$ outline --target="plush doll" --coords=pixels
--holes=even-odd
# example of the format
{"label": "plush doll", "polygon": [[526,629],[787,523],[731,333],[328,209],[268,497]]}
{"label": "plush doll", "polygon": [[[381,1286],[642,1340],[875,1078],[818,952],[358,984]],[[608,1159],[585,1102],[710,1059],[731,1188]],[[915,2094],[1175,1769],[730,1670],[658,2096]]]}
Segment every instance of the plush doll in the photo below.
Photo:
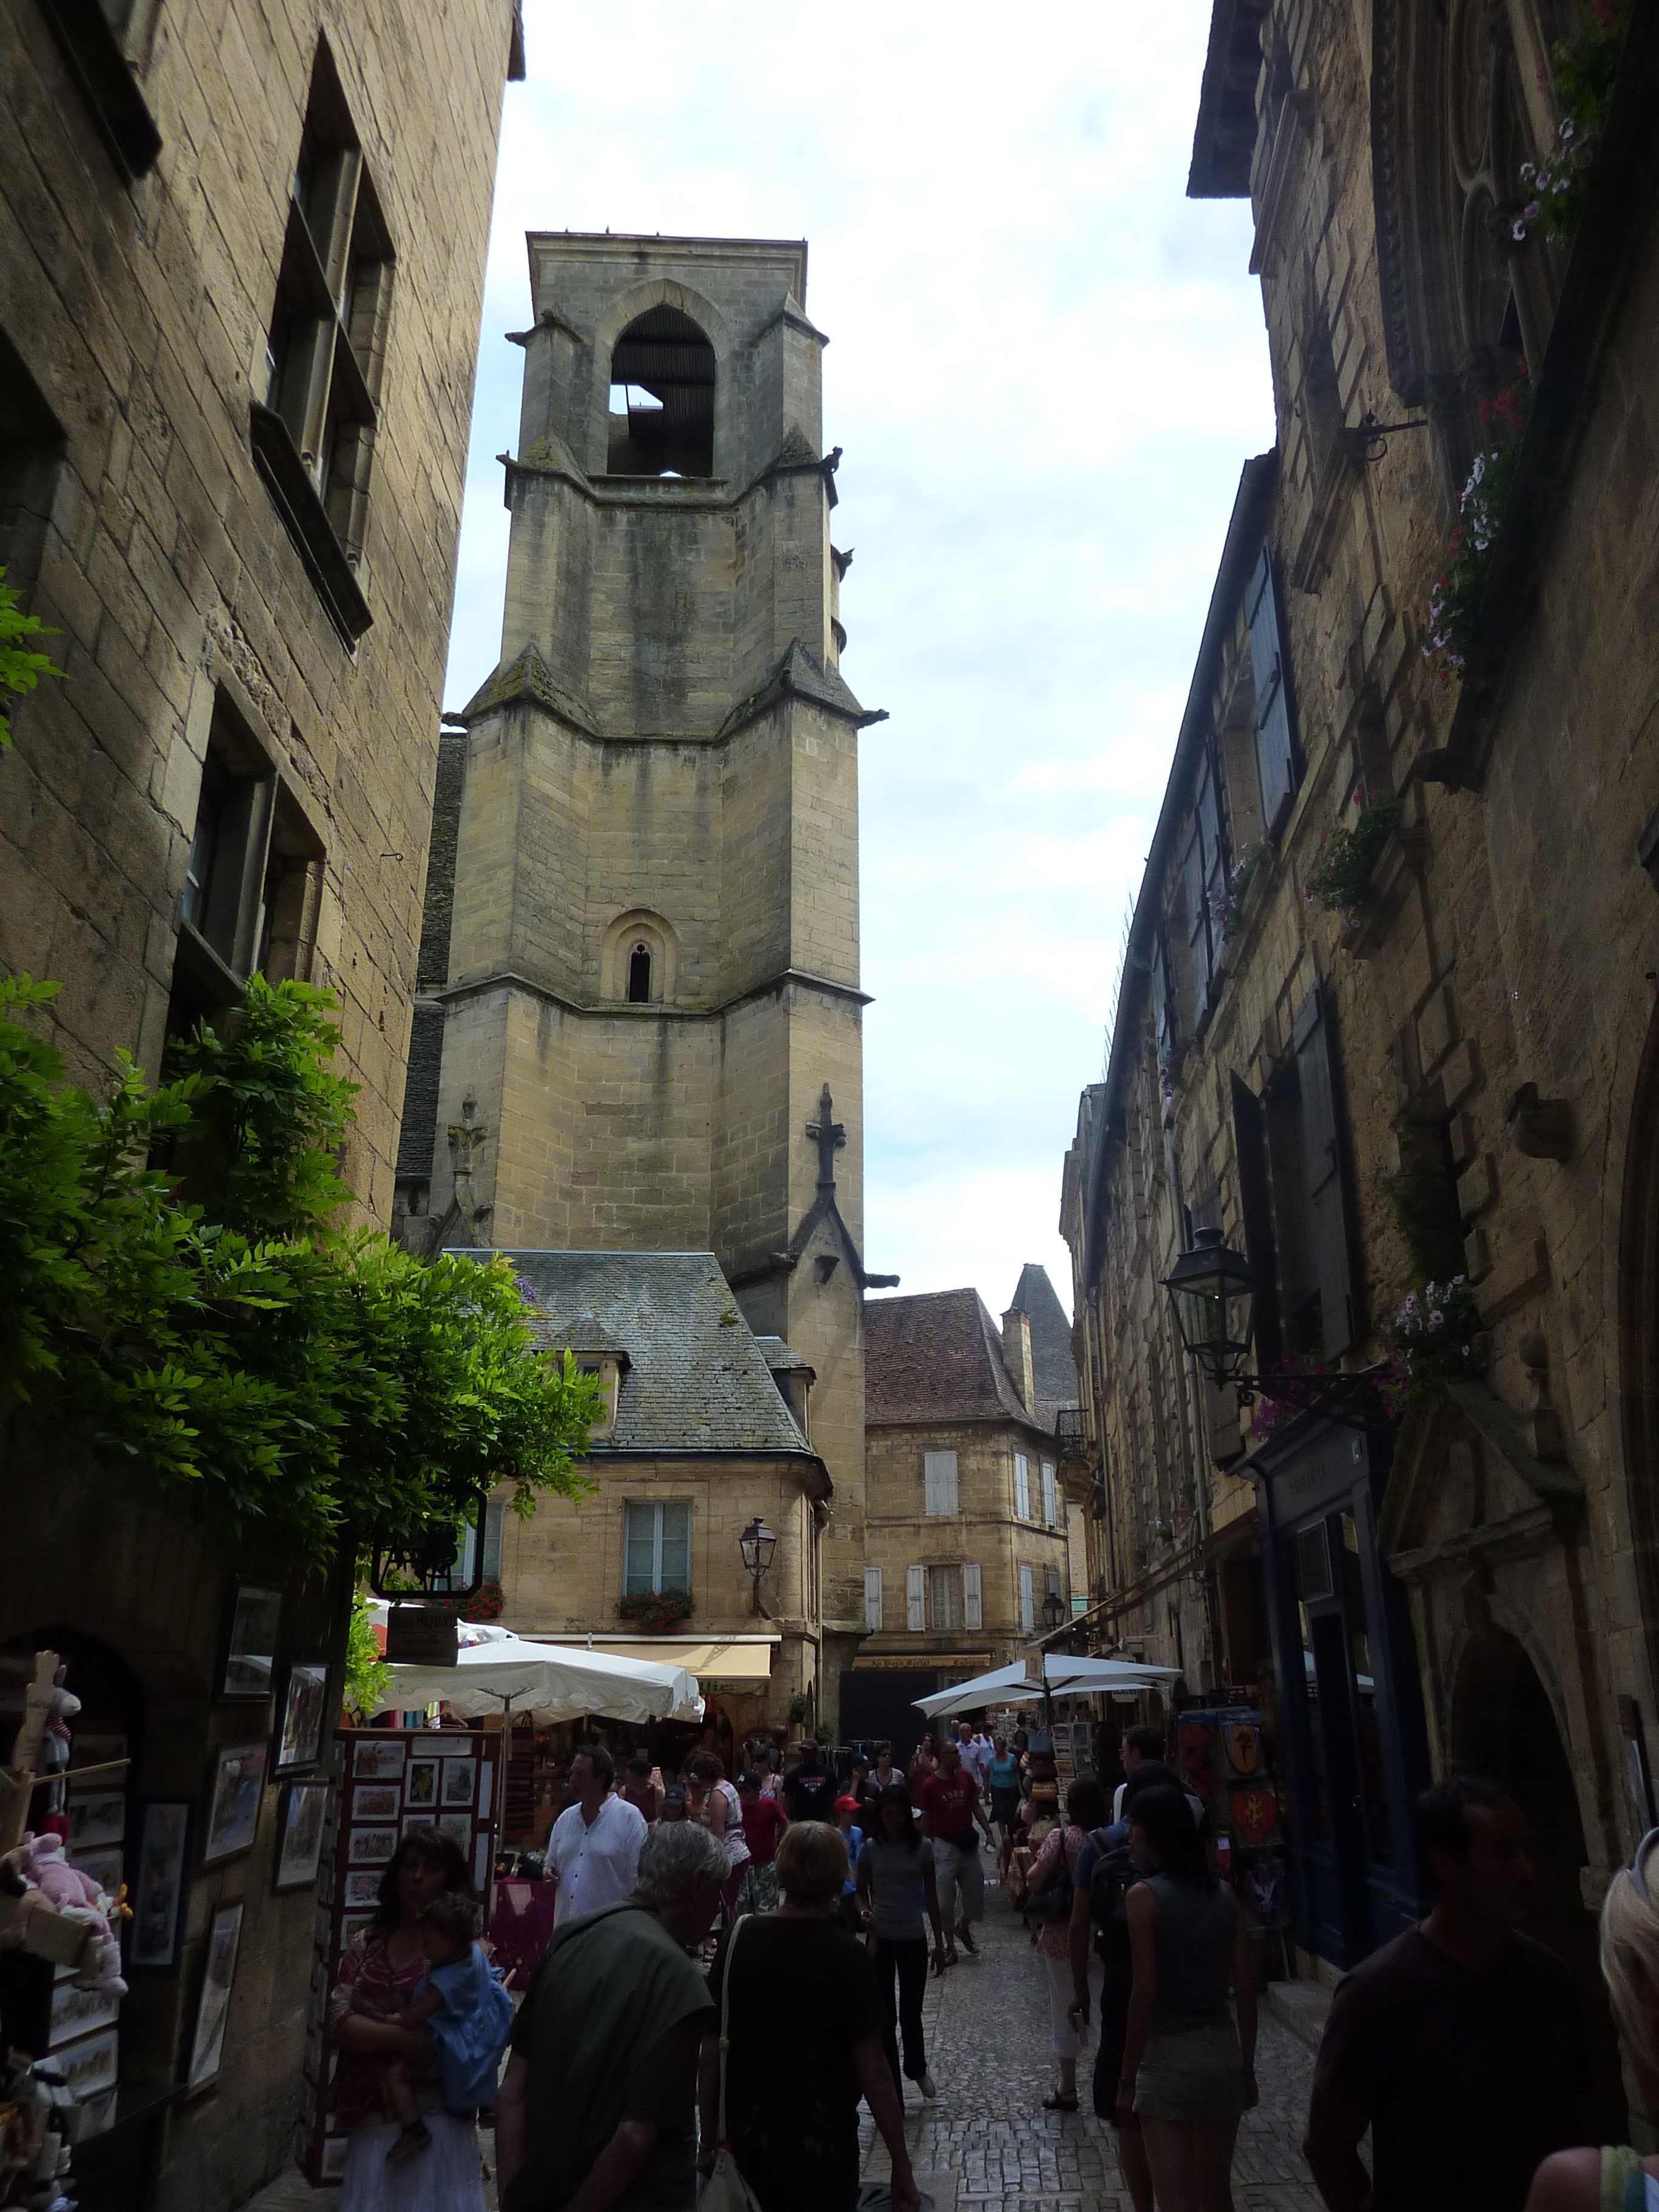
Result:
{"label": "plush doll", "polygon": [[40,1758],[42,1775],[52,1778],[49,1793],[52,1811],[61,1814],[66,1794],[64,1774],[72,1754],[70,1723],[82,1711],[82,1702],[64,1686],[66,1667],[60,1666],[56,1674],[47,1718],[44,1728]]}
{"label": "plush doll", "polygon": [[94,1989],[118,1998],[128,1993],[120,1972],[120,1949],[110,1926],[110,1904],[99,1884],[90,1876],[69,1864],[64,1855],[67,1823],[61,1815],[48,1814],[42,1832],[24,1837],[27,1855],[27,1878],[64,1918],[82,1921],[100,1932],[99,1940],[75,1977],[76,1986]]}

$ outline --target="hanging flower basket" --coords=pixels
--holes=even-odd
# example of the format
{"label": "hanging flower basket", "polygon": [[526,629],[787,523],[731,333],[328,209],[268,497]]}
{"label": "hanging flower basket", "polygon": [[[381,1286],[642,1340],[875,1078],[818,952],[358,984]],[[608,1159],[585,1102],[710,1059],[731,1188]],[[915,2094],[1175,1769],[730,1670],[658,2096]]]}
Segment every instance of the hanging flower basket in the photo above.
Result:
{"label": "hanging flower basket", "polygon": [[1412,1291],[1383,1333],[1395,1357],[1402,1363],[1407,1377],[1407,1394],[1413,1401],[1444,1382],[1480,1372],[1483,1342],[1475,1293],[1462,1274],[1444,1283],[1428,1282]]}
{"label": "hanging flower basket", "polygon": [[619,1602],[620,1617],[651,1632],[668,1632],[690,1617],[694,1607],[690,1591],[672,1589],[625,1596]]}

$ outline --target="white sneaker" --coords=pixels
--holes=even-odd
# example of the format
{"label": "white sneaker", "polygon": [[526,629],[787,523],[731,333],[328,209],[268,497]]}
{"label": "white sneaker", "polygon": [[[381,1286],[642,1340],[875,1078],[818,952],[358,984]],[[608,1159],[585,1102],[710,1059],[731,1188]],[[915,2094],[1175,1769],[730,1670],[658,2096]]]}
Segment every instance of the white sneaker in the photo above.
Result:
{"label": "white sneaker", "polygon": [[924,2069],[917,2080],[917,2085],[924,2100],[933,2100],[937,2094],[936,2087],[930,2070]]}

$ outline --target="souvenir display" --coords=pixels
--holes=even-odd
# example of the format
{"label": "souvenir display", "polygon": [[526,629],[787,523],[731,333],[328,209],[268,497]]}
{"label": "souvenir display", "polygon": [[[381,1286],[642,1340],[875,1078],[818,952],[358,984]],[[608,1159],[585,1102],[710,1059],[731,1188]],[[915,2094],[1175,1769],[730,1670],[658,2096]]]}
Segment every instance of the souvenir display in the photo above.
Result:
{"label": "souvenir display", "polygon": [[219,2073],[225,2041],[244,1908],[240,1902],[220,1907],[213,1918],[186,2081],[189,2091],[193,2094],[210,2086]]}
{"label": "souvenir display", "polygon": [[191,1805],[184,1801],[150,1801],[143,1806],[136,1870],[136,1895],[130,1957],[134,1968],[172,1972],[178,1964],[184,1918],[183,1908],[187,1875]]}
{"label": "souvenir display", "polygon": [[264,1740],[255,1742],[220,1747],[216,1754],[206,1833],[203,1849],[203,1865],[212,1866],[252,1848],[256,1835],[268,1757],[268,1745]]}
{"label": "souvenir display", "polygon": [[1216,1715],[1210,1711],[1189,1711],[1181,1716],[1179,1726],[1179,1768],[1186,1785],[1201,1798],[1208,1801],[1213,1787],[1212,1764],[1215,1736]]}
{"label": "souvenir display", "polygon": [[398,1844],[414,1830],[437,1827],[459,1846],[479,1897],[489,1898],[494,1852],[491,1818],[500,1736],[479,1731],[386,1730],[343,1730],[335,1737],[330,1779],[290,1784],[293,1792],[315,1790],[326,1801],[321,1820],[312,1980],[295,2144],[295,2160],[313,2187],[338,2182],[343,2176],[347,2138],[331,2107],[336,2053],[323,2032],[327,2002],[347,1944],[371,1929],[385,1873]]}
{"label": "souvenir display", "polygon": [[293,1662],[287,1669],[279,1714],[275,1769],[280,1774],[316,1765],[327,1715],[328,1668],[321,1662]]}
{"label": "souvenir display", "polygon": [[264,1702],[271,1694],[283,1597],[281,1589],[240,1581],[234,1587],[218,1693],[221,1701]]}

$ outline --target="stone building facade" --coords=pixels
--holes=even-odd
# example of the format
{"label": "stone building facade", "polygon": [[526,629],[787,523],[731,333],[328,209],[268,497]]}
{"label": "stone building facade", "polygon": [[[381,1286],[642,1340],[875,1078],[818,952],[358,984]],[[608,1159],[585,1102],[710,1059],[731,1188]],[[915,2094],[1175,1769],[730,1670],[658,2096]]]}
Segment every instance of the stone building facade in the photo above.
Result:
{"label": "stone building facade", "polygon": [[[832,1492],[823,1462],[808,1443],[812,1372],[777,1340],[753,1336],[713,1255],[514,1251],[507,1255],[536,1313],[537,1340],[560,1355],[568,1349],[599,1379],[604,1408],[580,1471],[592,1487],[581,1498],[544,1498],[527,1522],[493,1504],[488,1565],[501,1579],[503,1624],[520,1634],[672,1661],[690,1669],[740,1745],[752,1730],[785,1729],[793,1697],[814,1696],[820,1669],[822,1548]],[[682,1595],[688,1609],[665,1632],[629,1626],[618,1610],[623,1601],[665,1592]],[[739,1540],[758,1517],[776,1543],[757,1582],[745,1568]]]}
{"label": "stone building facade", "polygon": [[[835,1484],[824,1560],[826,1633],[839,1639],[830,1683],[861,1633],[863,1349],[862,1154],[857,815],[857,736],[872,721],[840,676],[839,582],[848,562],[830,542],[837,453],[821,450],[821,335],[806,319],[805,243],[532,234],[521,430],[506,474],[512,525],[500,665],[465,710],[453,878],[423,992],[443,1030],[435,1095],[410,1116],[399,1184],[411,1237],[540,1248],[714,1251],[753,1330],[785,1340],[815,1370],[813,1438]],[[489,1136],[467,1151],[469,1229],[456,1206],[456,1151],[438,1138],[471,1121]]]}
{"label": "stone building facade", "polygon": [[[0,963],[63,984],[45,1024],[77,1080],[101,1088],[125,1051],[154,1079],[168,1030],[234,1006],[252,969],[331,987],[342,1006],[341,1071],[362,1086],[343,1170],[365,1219],[389,1220],[483,280],[505,80],[524,68],[515,0],[461,0],[437,13],[396,0],[368,10],[323,0],[113,0],[100,9],[17,3],[0,12],[0,561],[63,674],[12,707],[13,745],[0,752]],[[204,1802],[218,1747],[270,1735],[270,1703],[220,1698],[227,1613],[240,1580],[283,1592],[276,1660],[342,1660],[349,1573],[300,1587],[279,1559],[219,1552],[132,1488],[11,1416],[0,1442],[8,1562],[0,1643],[58,1648],[95,1717],[131,1746],[125,1844],[131,1881],[145,1801],[185,1801],[195,1808],[181,1948],[169,1969],[136,1974],[119,2024],[124,2121],[88,2155],[128,2201],[210,2209],[242,2201],[289,2153],[307,2000],[313,1904],[271,1889],[279,1790],[264,1790],[253,1850],[210,1867],[201,1862]],[[214,2091],[180,2101],[215,1911],[240,1902],[244,1911],[223,2067]]]}
{"label": "stone building facade", "polygon": [[[912,1697],[1007,1662],[1071,1614],[1067,1500],[1060,1482],[1054,1390],[1072,1397],[1065,1315],[1042,1269],[1028,1267],[1000,1328],[973,1290],[875,1299],[866,1304],[866,1547],[864,1569],[866,1641],[842,1692],[843,1709],[862,1716],[855,1734],[897,1733]],[[897,1700],[889,1714],[883,1688]]]}
{"label": "stone building facade", "polygon": [[[1577,234],[1557,243],[1528,211],[1522,164],[1550,151],[1559,112],[1560,40],[1596,35],[1589,15],[1541,0],[1316,9],[1298,0],[1217,0],[1189,189],[1252,199],[1278,418],[1278,447],[1245,467],[1129,942],[1105,1083],[1085,1093],[1062,1198],[1076,1278],[1085,1475],[1098,1484],[1092,1558],[1103,1636],[1143,1634],[1200,1687],[1252,1684],[1272,1656],[1302,1949],[1346,1965],[1419,1909],[1409,1801],[1428,1774],[1473,1764],[1506,1774],[1538,1826],[1547,1932],[1594,1993],[1592,1909],[1652,1813],[1646,1776],[1659,1689],[1654,1569],[1654,1158],[1659,683],[1655,609],[1659,428],[1659,139],[1652,9],[1627,10],[1611,100],[1588,162]],[[1359,1427],[1295,1411],[1293,1386],[1252,1410],[1202,1386],[1180,1352],[1159,1279],[1206,1226],[1247,1258],[1257,1282],[1254,1368],[1357,1371],[1381,1360],[1413,1288],[1468,1278],[1473,1328],[1441,1324],[1440,1380],[1419,1364],[1403,1419]],[[1474,462],[1510,478],[1469,625],[1437,669],[1429,604]]]}

